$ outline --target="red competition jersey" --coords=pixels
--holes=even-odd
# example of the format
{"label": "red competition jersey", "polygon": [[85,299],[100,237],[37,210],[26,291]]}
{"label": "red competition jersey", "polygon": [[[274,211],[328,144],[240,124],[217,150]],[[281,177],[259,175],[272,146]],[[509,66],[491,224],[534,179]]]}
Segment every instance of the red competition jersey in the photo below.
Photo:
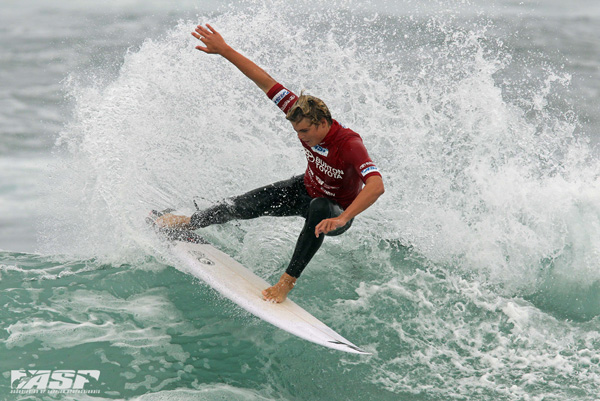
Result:
{"label": "red competition jersey", "polygon": [[[338,203],[345,209],[352,203],[361,190],[366,179],[372,176],[381,176],[376,166],[370,158],[360,136],[350,129],[344,127],[333,119],[333,123],[323,142],[313,147],[308,146],[302,142],[308,164],[304,178],[304,183],[308,193],[313,198],[322,197],[332,199]],[[275,84],[266,95],[286,114],[296,101],[298,97],[280,84]]]}

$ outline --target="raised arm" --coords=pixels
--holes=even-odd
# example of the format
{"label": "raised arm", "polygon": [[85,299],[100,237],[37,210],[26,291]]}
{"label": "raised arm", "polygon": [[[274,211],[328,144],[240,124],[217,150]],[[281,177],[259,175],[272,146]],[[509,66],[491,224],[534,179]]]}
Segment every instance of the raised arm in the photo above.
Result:
{"label": "raised arm", "polygon": [[219,54],[230,62],[240,70],[245,75],[250,79],[262,90],[266,93],[277,83],[271,76],[253,62],[229,46],[218,32],[210,25],[206,23],[206,28],[199,24],[192,35],[203,43],[205,46],[196,46],[196,49],[211,54]]}

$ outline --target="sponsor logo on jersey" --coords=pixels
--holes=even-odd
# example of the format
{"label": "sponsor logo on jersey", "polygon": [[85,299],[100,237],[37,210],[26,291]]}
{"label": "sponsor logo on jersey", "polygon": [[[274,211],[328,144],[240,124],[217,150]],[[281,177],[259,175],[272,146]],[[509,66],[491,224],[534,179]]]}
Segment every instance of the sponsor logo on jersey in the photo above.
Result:
{"label": "sponsor logo on jersey", "polygon": [[319,157],[315,157],[315,164],[318,169],[325,174],[330,177],[337,179],[341,179],[344,173],[341,169],[336,169],[330,166],[321,159]]}
{"label": "sponsor logo on jersey", "polygon": [[379,171],[377,167],[375,166],[371,166],[362,170],[361,173],[363,177],[369,174],[370,173],[374,172],[378,172]]}
{"label": "sponsor logo on jersey", "polygon": [[329,196],[333,197],[337,196],[335,194],[323,188],[321,188],[321,191],[325,194]]}
{"label": "sponsor logo on jersey", "polygon": [[[329,185],[323,181],[320,177],[316,176],[314,176],[314,177],[320,186],[324,189],[333,190],[337,190],[341,188],[339,186],[335,186]],[[313,174],[312,170],[310,170],[310,174],[312,175]]]}
{"label": "sponsor logo on jersey", "polygon": [[341,179],[344,174],[343,170],[337,169],[332,167],[326,163],[320,158],[305,148],[305,152],[308,163],[314,163],[316,168],[328,176],[337,179]]}
{"label": "sponsor logo on jersey", "polygon": [[319,145],[316,145],[312,147],[313,151],[325,157],[327,157],[329,152],[329,150]]}
{"label": "sponsor logo on jersey", "polygon": [[328,190],[328,189],[332,189],[332,187],[324,183],[324,182],[321,178],[314,174],[314,173],[310,167],[309,166],[308,170],[311,182],[314,184],[316,181],[316,185],[312,185],[319,191],[324,194],[335,198],[336,194]]}
{"label": "sponsor logo on jersey", "polygon": [[371,161],[367,162],[366,162],[362,164],[359,168],[359,170],[362,170],[368,166],[376,166],[374,165],[376,164]]}
{"label": "sponsor logo on jersey", "polygon": [[307,160],[309,163],[313,163],[315,161],[315,157],[313,153],[308,150],[309,149],[304,148],[304,150]]}

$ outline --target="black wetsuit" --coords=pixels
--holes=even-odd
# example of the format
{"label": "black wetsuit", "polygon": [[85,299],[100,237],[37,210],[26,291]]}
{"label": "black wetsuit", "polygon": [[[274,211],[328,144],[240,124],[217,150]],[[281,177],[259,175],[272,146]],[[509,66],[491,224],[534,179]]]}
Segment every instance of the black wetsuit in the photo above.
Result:
{"label": "black wetsuit", "polygon": [[[305,223],[297,242],[292,258],[286,272],[290,276],[298,278],[319,248],[323,242],[324,236],[315,237],[315,228],[322,220],[339,216],[343,210],[336,202],[325,198],[311,198],[307,192],[304,183],[304,174],[292,178],[259,188],[242,195],[225,200],[216,205],[205,210],[194,213],[191,218],[191,225],[194,229],[215,224],[220,224],[237,219],[250,219],[262,216],[300,216],[306,218]],[[345,225],[325,235],[331,236],[340,235],[351,227],[352,219]]]}

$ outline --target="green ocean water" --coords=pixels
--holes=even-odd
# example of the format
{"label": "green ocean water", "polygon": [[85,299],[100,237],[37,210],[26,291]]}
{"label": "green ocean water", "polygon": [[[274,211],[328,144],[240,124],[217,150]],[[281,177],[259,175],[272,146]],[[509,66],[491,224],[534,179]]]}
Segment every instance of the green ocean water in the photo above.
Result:
{"label": "green ocean water", "polygon": [[[600,383],[600,268],[600,166],[597,153],[600,99],[600,9],[591,1],[537,3],[438,1],[414,3],[338,1],[326,7],[308,2],[245,1],[222,4],[181,2],[124,2],[51,4],[33,0],[1,3],[0,106],[0,400],[596,400]],[[203,208],[221,199],[303,172],[303,152],[287,122],[261,92],[223,60],[194,51],[190,31],[200,22],[211,22],[229,42],[295,92],[303,89],[326,100],[336,119],[360,133],[384,177],[387,193],[340,237],[328,238],[290,296],[296,302],[372,356],[349,355],[308,343],[255,318],[182,271],[144,223],[148,210],[172,207],[193,212],[193,199]],[[209,227],[198,231],[217,247],[272,283],[286,267],[303,220],[296,218],[264,218]],[[25,372],[31,393],[18,392],[18,372]],[[75,392],[75,376],[85,378],[80,392]]]}

